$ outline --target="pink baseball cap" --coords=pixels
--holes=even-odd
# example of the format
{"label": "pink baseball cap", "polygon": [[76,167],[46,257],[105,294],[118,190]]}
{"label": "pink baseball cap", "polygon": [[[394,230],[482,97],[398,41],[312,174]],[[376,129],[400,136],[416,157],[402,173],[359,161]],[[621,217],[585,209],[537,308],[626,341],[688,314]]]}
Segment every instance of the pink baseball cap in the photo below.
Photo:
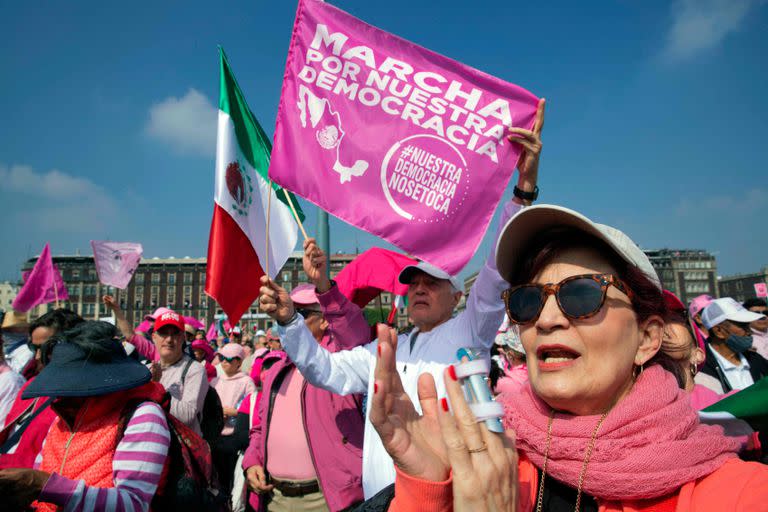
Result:
{"label": "pink baseball cap", "polygon": [[310,284],[302,284],[293,289],[289,296],[295,304],[302,305],[310,305],[319,303],[315,290],[315,286]]}
{"label": "pink baseball cap", "polygon": [[241,360],[245,358],[244,348],[240,344],[234,343],[228,343],[221,348],[218,352],[221,355],[226,358],[240,358]]}
{"label": "pink baseball cap", "polygon": [[707,294],[703,294],[696,297],[691,300],[689,304],[688,310],[690,317],[694,317],[698,314],[712,302],[716,299]]}
{"label": "pink baseball cap", "polygon": [[155,321],[158,317],[167,312],[172,311],[171,309],[164,307],[158,307],[151,315],[147,315],[143,318],[146,320],[150,320]]}

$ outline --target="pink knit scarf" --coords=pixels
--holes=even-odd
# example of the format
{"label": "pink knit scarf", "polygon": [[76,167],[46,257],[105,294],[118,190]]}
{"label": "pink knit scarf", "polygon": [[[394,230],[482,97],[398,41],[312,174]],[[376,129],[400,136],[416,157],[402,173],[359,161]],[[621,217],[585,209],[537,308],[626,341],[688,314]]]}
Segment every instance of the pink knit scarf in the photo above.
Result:
{"label": "pink knit scarf", "polygon": [[[610,500],[645,499],[660,497],[678,489],[684,484],[711,473],[736,454],[739,444],[737,440],[724,436],[721,427],[701,425],[685,391],[679,389],[673,376],[655,364],[645,370],[637,380],[629,394],[609,412],[600,429],[583,484],[583,492],[598,498]],[[576,489],[585,453],[600,416],[575,416],[564,413],[555,413],[546,474]],[[550,407],[535,395],[528,384],[522,393],[506,399],[505,427],[515,432],[518,448],[539,468],[543,467]]]}

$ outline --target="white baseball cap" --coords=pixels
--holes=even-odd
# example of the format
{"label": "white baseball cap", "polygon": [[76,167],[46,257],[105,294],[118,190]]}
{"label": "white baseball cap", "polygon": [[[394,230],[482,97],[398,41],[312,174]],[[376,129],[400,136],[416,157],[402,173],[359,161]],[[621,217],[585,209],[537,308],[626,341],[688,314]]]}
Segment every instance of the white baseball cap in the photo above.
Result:
{"label": "white baseball cap", "polygon": [[576,211],[560,206],[543,204],[525,208],[506,223],[497,241],[496,254],[497,269],[502,277],[509,282],[513,270],[525,253],[524,249],[538,233],[549,228],[558,227],[572,227],[589,234],[605,242],[624,261],[642,271],[661,292],[661,282],[648,257],[628,236],[616,228],[594,222]]}
{"label": "white baseball cap", "polygon": [[701,316],[702,322],[708,330],[727,320],[743,323],[749,323],[765,317],[764,315],[749,311],[734,299],[729,297],[714,300],[704,309]]}
{"label": "white baseball cap", "polygon": [[418,270],[438,279],[448,280],[455,291],[463,291],[461,283],[457,277],[451,275],[439,268],[424,261],[420,261],[414,265],[409,265],[403,268],[398,276],[398,280],[401,284],[410,285],[413,276]]}

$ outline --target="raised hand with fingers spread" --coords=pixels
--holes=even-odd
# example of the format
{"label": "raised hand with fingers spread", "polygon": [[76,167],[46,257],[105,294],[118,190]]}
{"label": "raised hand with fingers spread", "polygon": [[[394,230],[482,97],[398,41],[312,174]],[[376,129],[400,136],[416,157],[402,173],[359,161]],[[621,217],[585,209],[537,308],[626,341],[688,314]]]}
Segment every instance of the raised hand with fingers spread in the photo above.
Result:
{"label": "raised hand with fingers spread", "polygon": [[[447,452],[453,477],[452,482],[454,511],[512,511],[516,509],[518,457],[512,432],[506,431],[504,435],[490,432],[484,422],[477,422],[466,401],[460,384],[456,379],[454,370],[449,366],[444,375],[447,398],[442,399],[438,416],[443,441],[447,447]],[[448,406],[448,398],[453,410],[452,416]]]}
{"label": "raised hand with fingers spread", "polygon": [[419,415],[409,397],[405,392],[395,362],[397,335],[395,330],[380,323],[377,328],[378,340],[378,355],[374,376],[374,390],[370,410],[370,420],[381,438],[385,448],[397,466],[406,473],[426,480],[441,481],[448,477],[448,460],[445,447],[441,439],[438,418],[437,394],[433,377],[429,374],[421,374],[418,383],[418,393],[423,415]]}

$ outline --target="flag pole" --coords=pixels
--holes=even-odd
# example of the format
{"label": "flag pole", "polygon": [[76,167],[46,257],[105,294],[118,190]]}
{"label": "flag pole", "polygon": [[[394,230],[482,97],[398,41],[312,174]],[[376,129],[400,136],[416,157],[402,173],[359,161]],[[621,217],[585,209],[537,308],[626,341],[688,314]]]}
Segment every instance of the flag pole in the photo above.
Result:
{"label": "flag pole", "polygon": [[56,270],[54,266],[53,284],[54,286],[54,291],[55,299],[56,309],[59,309],[60,306],[59,301],[58,289],[56,281]]}
{"label": "flag pole", "polygon": [[266,237],[265,235],[266,242],[265,265],[265,271],[268,277],[271,278],[269,267],[269,252],[270,254],[269,245],[270,224],[271,206],[271,197],[273,194],[272,184],[272,180],[270,178],[268,190],[268,199],[266,221]]}
{"label": "flag pole", "polygon": [[309,238],[301,220],[296,210],[292,200],[289,193],[285,188],[281,188],[288,202],[290,208],[296,220],[305,240]]}

